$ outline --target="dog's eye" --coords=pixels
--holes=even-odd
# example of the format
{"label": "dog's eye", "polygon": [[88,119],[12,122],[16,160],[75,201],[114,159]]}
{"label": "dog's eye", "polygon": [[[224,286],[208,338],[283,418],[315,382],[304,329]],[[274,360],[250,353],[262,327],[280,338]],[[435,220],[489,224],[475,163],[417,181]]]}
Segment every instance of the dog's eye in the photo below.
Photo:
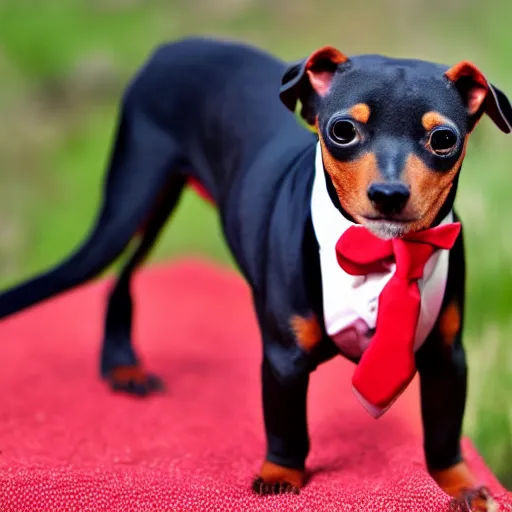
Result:
{"label": "dog's eye", "polygon": [[454,148],[457,144],[458,138],[457,134],[451,129],[447,128],[440,128],[435,130],[431,133],[429,141],[429,145],[434,153],[442,155],[450,153]]}
{"label": "dog's eye", "polygon": [[354,123],[351,121],[343,119],[344,120],[337,120],[333,122],[330,128],[330,134],[333,141],[341,145],[347,145],[352,143],[357,137],[357,131]]}

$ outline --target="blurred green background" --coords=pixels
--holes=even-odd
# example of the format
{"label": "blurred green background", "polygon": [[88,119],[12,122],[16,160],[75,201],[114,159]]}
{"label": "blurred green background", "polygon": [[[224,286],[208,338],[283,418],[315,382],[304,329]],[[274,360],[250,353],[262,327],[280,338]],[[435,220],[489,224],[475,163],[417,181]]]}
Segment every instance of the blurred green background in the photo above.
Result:
{"label": "blurred green background", "polygon": [[[512,2],[508,0],[401,0],[350,2],[327,0],[171,0],[164,2],[145,0],[0,0],[0,288],[5,288],[59,261],[81,241],[94,219],[117,116],[118,101],[124,85],[157,44],[186,35],[199,34],[234,38],[258,45],[287,60],[303,57],[321,45],[333,44],[347,54],[380,53],[398,57],[415,57],[452,64],[464,59],[473,60],[496,85],[512,95]],[[465,223],[469,267],[466,336],[470,373],[470,386],[465,428],[503,483],[512,488],[512,266],[511,142],[485,118],[473,136],[462,174],[457,205]],[[186,254],[205,255],[230,266],[232,262],[219,233],[216,214],[192,194],[188,192],[173,222],[169,224],[150,261],[159,261]]]}

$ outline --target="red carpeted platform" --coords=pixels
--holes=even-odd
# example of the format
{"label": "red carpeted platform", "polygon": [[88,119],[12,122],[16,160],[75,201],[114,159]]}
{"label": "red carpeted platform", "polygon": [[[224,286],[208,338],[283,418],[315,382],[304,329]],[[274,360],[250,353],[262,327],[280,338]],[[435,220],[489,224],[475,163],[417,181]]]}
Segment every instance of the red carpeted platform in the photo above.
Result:
{"label": "red carpeted platform", "polygon": [[[448,510],[449,498],[435,486],[424,469],[416,382],[386,416],[375,422],[357,403],[350,390],[351,364],[340,358],[321,367],[313,376],[309,400],[312,448],[309,464],[311,479],[301,495],[257,497],[250,490],[251,479],[259,468],[264,448],[259,382],[260,342],[247,287],[234,273],[204,263],[186,262],[143,270],[135,281],[137,307],[136,342],[148,366],[166,379],[168,393],[143,400],[113,394],[98,380],[97,363],[107,285],[105,280],[65,295],[0,323],[0,511],[162,511],[301,511],[428,512]],[[471,466],[503,502],[512,502],[467,440],[464,447]]]}

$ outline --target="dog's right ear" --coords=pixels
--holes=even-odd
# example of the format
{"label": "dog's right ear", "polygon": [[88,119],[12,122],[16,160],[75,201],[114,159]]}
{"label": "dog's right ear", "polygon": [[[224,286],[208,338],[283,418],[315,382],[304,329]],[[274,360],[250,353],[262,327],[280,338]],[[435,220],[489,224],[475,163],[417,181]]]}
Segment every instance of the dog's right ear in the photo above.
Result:
{"label": "dog's right ear", "polygon": [[466,61],[462,61],[457,64],[446,71],[445,75],[455,86],[459,92],[466,107],[469,118],[469,129],[472,130],[480,119],[483,113],[486,113],[492,120],[503,132],[508,134],[512,132],[512,108],[509,100],[505,94],[495,86],[489,82],[480,70],[473,63]]}
{"label": "dog's right ear", "polygon": [[316,110],[319,97],[325,96],[329,91],[333,77],[339,66],[349,61],[348,57],[332,46],[326,46],[316,51],[307,58],[296,62],[288,66],[283,76],[280,91],[280,98],[284,105],[292,112],[296,111],[297,102],[301,101],[301,117],[310,125],[314,125],[316,117]]}

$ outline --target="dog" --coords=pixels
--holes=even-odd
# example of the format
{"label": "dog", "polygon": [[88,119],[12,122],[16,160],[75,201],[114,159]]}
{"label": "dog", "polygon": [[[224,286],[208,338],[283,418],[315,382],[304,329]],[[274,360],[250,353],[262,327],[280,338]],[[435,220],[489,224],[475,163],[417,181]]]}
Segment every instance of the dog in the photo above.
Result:
{"label": "dog", "polygon": [[157,47],[126,88],[99,215],[89,237],[72,255],[51,269],[0,295],[0,317],[5,317],[94,278],[124,251],[133,238],[139,239],[109,295],[101,357],[101,375],[113,389],[143,396],[162,389],[161,379],[141,368],[131,342],[133,308],[130,285],[133,273],[148,254],[186,186],[193,185],[218,208],[224,237],[250,289],[263,343],[261,374],[267,453],[252,489],[261,494],[296,492],[303,486],[309,443],[306,408],[309,375],[319,365],[340,354],[355,362],[354,394],[375,418],[389,409],[417,371],[420,375],[425,458],[429,473],[443,490],[461,503],[490,508],[492,498],[481,488],[461,455],[460,438],[466,395],[466,360],[461,338],[464,311],[465,265],[462,231],[453,204],[469,135],[486,113],[503,133],[512,132],[512,109],[507,97],[467,60],[450,67],[419,60],[394,59],[376,55],[347,56],[329,45],[296,62],[287,63],[253,47],[238,42],[191,37]]}

